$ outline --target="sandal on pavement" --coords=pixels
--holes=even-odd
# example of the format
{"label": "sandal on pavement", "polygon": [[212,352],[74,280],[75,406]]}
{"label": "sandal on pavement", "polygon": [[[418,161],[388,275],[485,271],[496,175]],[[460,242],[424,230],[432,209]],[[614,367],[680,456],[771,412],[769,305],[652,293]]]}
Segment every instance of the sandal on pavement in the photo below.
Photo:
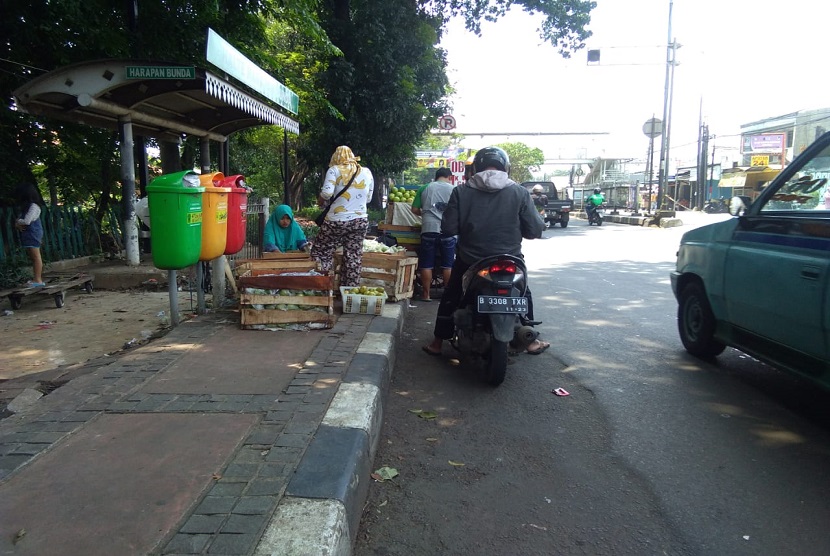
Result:
{"label": "sandal on pavement", "polygon": [[46,284],[43,282],[39,282],[29,281],[26,283],[26,287],[45,287]]}
{"label": "sandal on pavement", "polygon": [[431,350],[428,346],[422,346],[422,350],[429,355],[438,357],[442,355],[442,353],[440,352],[435,352]]}
{"label": "sandal on pavement", "polygon": [[432,302],[432,299],[428,298],[420,298],[419,301],[424,302]]}
{"label": "sandal on pavement", "polygon": [[533,355],[538,355],[542,353],[547,350],[550,346],[550,343],[539,340],[541,346],[534,350],[527,349],[527,353]]}

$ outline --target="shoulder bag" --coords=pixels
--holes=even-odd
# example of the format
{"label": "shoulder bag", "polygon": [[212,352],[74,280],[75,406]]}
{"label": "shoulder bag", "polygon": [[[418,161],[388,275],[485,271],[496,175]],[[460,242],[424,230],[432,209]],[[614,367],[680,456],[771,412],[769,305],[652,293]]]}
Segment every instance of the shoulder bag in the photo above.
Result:
{"label": "shoulder bag", "polygon": [[331,207],[338,197],[340,197],[349,187],[361,169],[358,167],[346,185],[338,194],[334,196],[328,204],[322,211],[315,219],[315,223],[321,228]]}

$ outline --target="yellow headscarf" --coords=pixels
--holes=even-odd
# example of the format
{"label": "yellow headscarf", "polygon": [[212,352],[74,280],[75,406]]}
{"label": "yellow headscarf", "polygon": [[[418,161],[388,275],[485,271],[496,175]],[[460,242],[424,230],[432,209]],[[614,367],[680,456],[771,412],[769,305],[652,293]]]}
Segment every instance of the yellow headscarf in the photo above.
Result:
{"label": "yellow headscarf", "polygon": [[358,161],[360,161],[360,157],[356,157],[348,146],[342,145],[337,147],[330,160],[329,167],[336,166],[340,167],[341,174],[350,174],[359,169]]}

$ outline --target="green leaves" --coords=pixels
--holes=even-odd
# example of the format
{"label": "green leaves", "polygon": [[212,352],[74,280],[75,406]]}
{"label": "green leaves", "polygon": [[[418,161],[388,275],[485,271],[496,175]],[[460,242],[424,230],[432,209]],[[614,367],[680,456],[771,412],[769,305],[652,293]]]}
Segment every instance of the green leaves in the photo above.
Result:
{"label": "green leaves", "polygon": [[399,475],[397,469],[389,467],[384,466],[376,470],[371,475],[372,478],[380,482],[391,480]]}
{"label": "green leaves", "polygon": [[420,409],[409,409],[408,411],[415,414],[419,417],[426,420],[431,420],[436,418],[438,414],[434,411],[428,411]]}

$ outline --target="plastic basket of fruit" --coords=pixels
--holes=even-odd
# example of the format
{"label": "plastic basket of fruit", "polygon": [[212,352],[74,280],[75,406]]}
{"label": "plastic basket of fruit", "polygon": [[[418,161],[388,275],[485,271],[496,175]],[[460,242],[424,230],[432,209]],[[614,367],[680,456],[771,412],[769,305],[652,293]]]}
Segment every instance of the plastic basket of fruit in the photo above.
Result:
{"label": "plastic basket of fruit", "polygon": [[388,297],[383,287],[370,287],[364,286],[352,287],[340,286],[340,291],[343,303],[343,313],[348,313],[374,315],[381,315],[385,302]]}

